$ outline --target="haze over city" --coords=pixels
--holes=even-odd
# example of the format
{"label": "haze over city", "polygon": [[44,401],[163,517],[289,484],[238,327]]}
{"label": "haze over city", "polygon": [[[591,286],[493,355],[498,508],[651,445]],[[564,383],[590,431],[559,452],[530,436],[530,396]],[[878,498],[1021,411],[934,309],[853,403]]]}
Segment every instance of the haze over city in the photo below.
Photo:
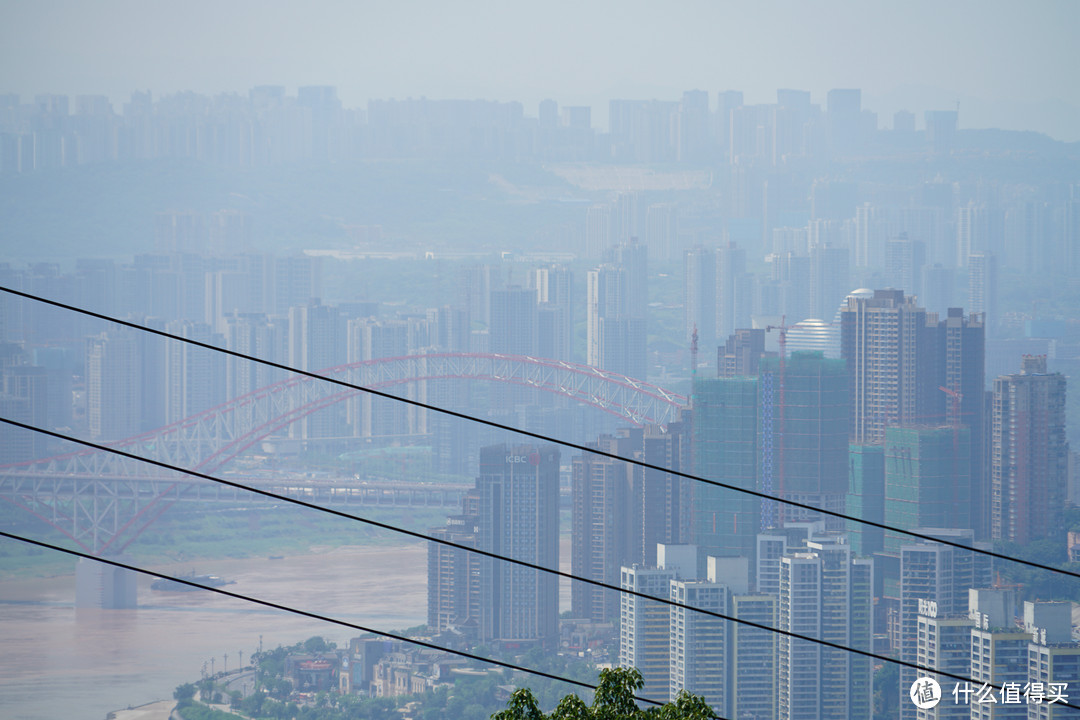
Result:
{"label": "haze over city", "polygon": [[964,127],[1035,130],[1065,141],[1080,141],[1080,90],[1070,73],[1080,62],[1073,34],[1080,23],[1080,9],[1066,0],[1020,4],[1001,1],[866,3],[851,0],[820,5],[795,2],[732,3],[688,2],[661,8],[645,2],[549,3],[511,6],[479,2],[317,3],[258,2],[153,4],[116,0],[90,4],[52,1],[7,4],[0,36],[0,88],[29,96],[36,93],[105,94],[118,104],[134,89],[150,89],[161,95],[185,90],[210,94],[240,92],[261,84],[336,85],[345,106],[358,106],[370,99],[415,97],[517,100],[533,113],[538,102],[549,97],[568,105],[593,105],[603,127],[606,101],[613,96],[675,100],[684,89],[729,87],[744,90],[749,103],[769,102],[779,86],[810,90],[818,102],[831,87],[862,87],[869,107],[887,117],[897,110],[946,110],[961,102]]}
{"label": "haze over city", "polygon": [[742,720],[1059,719],[1080,711],[1080,208],[1080,5],[1069,2],[575,4],[137,3],[10,3],[0,6],[0,631],[0,714],[20,720],[463,719],[546,717],[604,718],[667,703],[667,717]]}

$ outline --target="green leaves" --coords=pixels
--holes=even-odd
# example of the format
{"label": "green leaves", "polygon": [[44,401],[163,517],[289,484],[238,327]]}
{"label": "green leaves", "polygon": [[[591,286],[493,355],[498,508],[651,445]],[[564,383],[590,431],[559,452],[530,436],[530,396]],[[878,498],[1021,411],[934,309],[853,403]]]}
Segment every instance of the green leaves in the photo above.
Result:
{"label": "green leaves", "polygon": [[492,716],[492,720],[706,720],[715,717],[710,706],[700,697],[682,691],[674,701],[660,707],[642,710],[638,705],[634,695],[645,685],[640,672],[632,668],[602,669],[593,705],[588,707],[577,695],[569,695],[563,698],[550,716],[545,716],[540,710],[535,698],[528,688],[520,688],[513,693],[506,709]]}

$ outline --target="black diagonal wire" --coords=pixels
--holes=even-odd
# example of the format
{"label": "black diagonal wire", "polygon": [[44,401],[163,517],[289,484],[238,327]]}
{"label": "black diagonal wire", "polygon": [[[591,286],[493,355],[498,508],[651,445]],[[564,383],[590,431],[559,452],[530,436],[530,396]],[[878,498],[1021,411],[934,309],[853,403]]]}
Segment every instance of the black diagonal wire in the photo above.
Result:
{"label": "black diagonal wire", "polygon": [[68,304],[1,286],[0,291],[74,312],[115,324],[131,328],[303,376],[465,420],[598,456],[621,461],[644,468],[683,478],[819,514],[850,521],[915,538],[980,554],[1080,579],[1079,573],[938,537],[852,516],[784,498],[671,469],[636,459],[627,458],[583,444],[562,440],[531,431],[520,429],[494,421],[432,405],[312,372],[296,369],[286,365],[177,335]]}
{"label": "black diagonal wire", "polygon": [[389,524],[353,515],[334,509],[223,479],[193,470],[187,470],[164,462],[143,457],[125,451],[39,428],[6,418],[0,417],[0,422],[155,466],[311,509],[457,549],[584,583],[720,619],[839,650],[971,683],[978,682],[970,678],[840,644],[701,608],[697,608],[677,601],[613,585],[484,550],[437,538]]}
{"label": "black diagonal wire", "polygon": [[[574,685],[595,691],[599,686],[582,681],[570,679],[554,674],[503,661],[485,657],[464,651],[442,647],[432,643],[334,618],[287,605],[197,583],[193,581],[67,548],[0,530],[0,536],[116,567],[220,594],[224,596],[281,611],[381,636],[433,650],[439,651]],[[661,701],[635,696],[636,700],[658,706],[667,704]],[[727,720],[719,716],[714,715],[715,720]]]}

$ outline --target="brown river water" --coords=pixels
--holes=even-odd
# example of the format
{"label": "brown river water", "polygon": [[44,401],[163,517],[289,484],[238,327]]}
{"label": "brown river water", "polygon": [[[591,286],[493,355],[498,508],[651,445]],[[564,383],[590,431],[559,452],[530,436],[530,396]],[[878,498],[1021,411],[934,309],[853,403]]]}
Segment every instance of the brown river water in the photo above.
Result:
{"label": "brown river water", "polygon": [[[235,668],[242,651],[245,664],[262,639],[264,649],[295,643],[319,634],[342,645],[359,631],[264,608],[208,592],[166,593],[150,590],[151,577],[140,578],[138,610],[75,609],[75,575],[61,577],[25,579],[0,578],[0,717],[4,720],[104,720],[109,711],[169,698],[177,685],[198,679],[204,666]],[[219,559],[158,566],[152,568],[177,574],[189,572],[218,575],[235,582],[224,589],[387,631],[420,625],[426,620],[426,546],[422,543],[401,547],[344,547],[283,558]]]}

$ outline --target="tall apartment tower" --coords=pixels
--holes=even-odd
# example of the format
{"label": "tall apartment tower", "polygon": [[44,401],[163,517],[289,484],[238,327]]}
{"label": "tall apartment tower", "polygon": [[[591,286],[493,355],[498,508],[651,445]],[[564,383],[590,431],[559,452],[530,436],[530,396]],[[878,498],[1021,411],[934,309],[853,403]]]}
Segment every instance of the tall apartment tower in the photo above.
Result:
{"label": "tall apartment tower", "polygon": [[927,424],[936,424],[938,411],[943,412],[944,422],[955,430],[962,427],[967,429],[970,440],[969,453],[969,465],[971,492],[971,527],[975,529],[977,540],[990,538],[990,493],[987,463],[985,368],[985,345],[986,327],[985,316],[974,312],[966,315],[958,308],[948,308],[946,316],[938,322],[937,334],[939,375],[937,402],[945,405],[931,412],[931,416],[922,421]]}
{"label": "tall apartment tower", "polygon": [[716,337],[726,337],[735,332],[736,328],[750,326],[750,317],[752,306],[752,277],[746,273],[746,251],[732,242],[725,247],[719,248],[716,253],[716,284],[717,304]]}
{"label": "tall apartment tower", "polygon": [[[847,543],[818,537],[807,542],[805,551],[794,552],[781,558],[779,626],[782,630],[827,640],[849,648],[869,650],[871,646],[873,579],[872,560],[855,559]],[[869,717],[872,690],[870,658],[781,634],[779,640],[779,719],[786,720],[856,719]]]}
{"label": "tall apartment tower", "polygon": [[[558,570],[558,504],[559,452],[555,446],[513,446],[502,444],[482,448],[480,452],[480,471],[476,484],[479,501],[478,542],[480,549]],[[480,565],[481,642],[551,645],[557,640],[558,582],[554,575],[485,557]]]}
{"label": "tall apartment tower", "polygon": [[[176,422],[216,406],[225,400],[225,358],[222,354],[176,341],[169,341],[164,348],[165,396],[165,423]],[[175,321],[166,324],[166,332],[211,345],[223,345],[223,337],[212,332],[209,324],[186,321]]]}
{"label": "tall apartment tower", "polygon": [[[288,350],[289,366],[308,371],[317,371],[344,364],[347,357],[346,344],[346,323],[336,306],[323,305],[316,299],[308,304],[294,307],[288,310],[289,320]],[[344,434],[344,408],[332,406],[307,416],[290,427],[290,432],[303,439],[328,438]]]}
{"label": "tall apartment tower", "polygon": [[606,263],[587,273],[586,329],[587,333],[587,364],[634,378],[644,378],[646,374],[646,323],[644,315],[635,315],[641,299],[632,298],[637,293],[645,293],[645,288],[633,281],[636,276],[640,283],[641,268],[617,263]]}
{"label": "tall apartment tower", "polygon": [[[670,696],[674,697],[683,690],[703,697],[720,717],[747,717],[775,708],[775,676],[776,634],[747,624],[722,619],[681,607],[671,606],[670,614]],[[671,599],[687,606],[737,618],[775,628],[776,598],[749,594],[749,568],[746,557],[708,557],[705,580],[676,579],[670,583]]]}
{"label": "tall apartment tower", "polygon": [[1047,372],[1046,356],[1024,356],[1021,373],[999,377],[994,381],[991,462],[992,538],[1024,543],[1050,536],[1060,529],[1061,514],[1066,495],[1068,475],[1068,444],[1065,434],[1066,379],[1062,374]]}
{"label": "tall apartment tower", "polygon": [[510,286],[504,289],[492,290],[490,304],[489,347],[491,352],[495,353],[525,355],[536,355],[538,347],[538,296],[536,291],[519,286]]}
{"label": "tall apartment tower", "polygon": [[986,250],[987,240],[987,211],[985,206],[970,200],[967,204],[956,207],[956,254],[955,263],[956,267],[962,268],[969,265],[971,256],[976,253],[981,253]]}
{"label": "tall apartment tower", "polygon": [[[263,313],[230,313],[226,318],[224,335],[225,345],[230,350],[284,364],[287,360],[287,322],[280,318],[268,319]],[[284,371],[230,356],[225,359],[226,367],[226,397],[231,399],[249,393],[283,379]]]}
{"label": "tall apartment tower", "polygon": [[[970,676],[973,681],[972,686],[977,689],[986,683],[999,687],[1006,683],[1018,683],[1022,689],[1027,682],[1028,648],[1032,636],[1015,625],[1016,599],[1013,590],[997,589],[970,589],[969,594],[969,615],[976,623],[970,634]],[[970,702],[970,720],[1024,720],[1028,717],[1026,704],[979,703]]]}
{"label": "tall apartment tower", "polygon": [[[620,569],[641,561],[641,545],[640,510],[635,507],[635,490],[640,472],[639,467],[623,461],[590,453],[584,453],[573,458],[571,495],[572,509],[571,546],[571,571],[576,576],[613,585],[620,583]],[[607,589],[580,582],[571,582],[571,608],[574,617],[600,622],[617,622],[619,614],[619,594]],[[618,437],[602,436],[592,445],[603,452],[631,459],[641,446],[642,430],[622,431]]]}
{"label": "tall apartment tower", "polygon": [[[401,357],[409,353],[408,330],[407,325],[399,321],[378,321],[371,318],[355,318],[347,321],[347,359],[348,363],[367,362],[383,358]],[[347,414],[354,436],[363,437],[402,435],[409,432],[409,418],[416,415],[415,409],[397,402],[365,393],[360,393],[346,399]],[[406,391],[411,395],[414,386],[409,384]]]}
{"label": "tall apartment tower", "polygon": [[778,634],[764,628],[777,628],[778,595],[765,595],[759,592],[753,595],[734,595],[731,600],[731,611],[735,617],[757,624],[759,628],[741,623],[732,623],[729,643],[734,657],[734,665],[729,694],[731,710],[727,717],[751,717],[772,718],[777,716],[777,702],[778,694],[776,665],[778,646]]}
{"label": "tall apartment tower", "polygon": [[886,277],[891,286],[901,288],[912,295],[922,298],[922,270],[926,263],[926,243],[920,239],[909,237],[908,232],[902,232],[896,237],[886,241]]}
{"label": "tall apartment tower", "polygon": [[[620,593],[620,622],[619,667],[636,668],[641,674],[644,681],[640,694],[651,699],[667,701],[669,694],[670,672],[670,605],[635,595]],[[636,565],[621,568],[620,587],[652,597],[669,598],[669,584],[676,578],[675,570],[648,568]]]}
{"label": "tall apartment tower", "polygon": [[995,328],[998,322],[997,303],[998,290],[997,285],[997,257],[992,253],[988,252],[972,253],[968,258],[968,304],[971,312],[983,314],[987,326],[991,329]]}
{"label": "tall apartment tower", "polygon": [[[571,567],[575,575],[618,585],[620,567],[638,564],[648,568],[658,566],[657,545],[684,545],[689,537],[689,482],[657,469],[645,468],[607,457],[586,453],[572,459],[572,508]],[[616,436],[601,436],[594,445],[599,450],[626,458],[638,459],[655,466],[680,471],[690,467],[689,421],[679,419],[664,426],[649,425],[640,429],[621,428]],[[617,593],[584,583],[571,583],[571,601],[574,617],[603,622],[615,622],[619,614],[619,599]]]}
{"label": "tall apartment tower", "polygon": [[684,259],[684,288],[685,339],[688,344],[696,328],[700,348],[705,348],[707,358],[712,348],[716,347],[719,339],[716,330],[716,267],[715,252],[699,245],[685,251]]}
{"label": "tall apartment tower", "polygon": [[[1080,644],[1074,641],[1072,635],[1072,604],[1068,602],[1024,602],[1024,629],[1031,634],[1032,639],[1028,646],[1028,683],[1041,683],[1043,688],[1050,688],[1052,684],[1065,692],[1080,685]],[[1075,716],[1076,709],[1062,707],[1057,703],[1044,702],[1028,704],[1027,720],[1051,720]]]}
{"label": "tall apartment tower", "polygon": [[[988,556],[953,546],[924,541],[904,544],[900,554],[900,637],[899,658],[907,662],[916,662],[920,646],[920,613],[931,602],[935,617],[965,618],[968,610],[968,589],[986,587],[992,582],[992,567]],[[908,667],[900,666],[900,720],[915,720],[917,708],[907,699],[908,690],[921,672]],[[963,545],[975,547],[973,531],[929,528],[919,530],[926,534]],[[942,671],[948,668],[933,666]]]}
{"label": "tall apartment tower", "polygon": [[626,297],[628,291],[626,278],[623,269],[613,264],[604,264],[586,273],[586,331],[587,337],[586,364],[599,368],[601,361],[601,319],[620,317],[626,317],[628,310],[628,303]]}
{"label": "tall apartment tower", "polygon": [[[650,566],[657,564],[657,544],[686,544],[691,541],[690,518],[693,482],[654,468],[640,467],[639,487],[635,491],[635,533],[640,526],[641,550],[641,561]],[[662,426],[648,424],[643,430],[640,457],[646,464],[685,473],[692,465],[691,420],[684,411],[679,419]]]}
{"label": "tall apartment tower", "polygon": [[337,307],[321,304],[317,299],[309,303],[288,309],[289,321],[288,358],[291,367],[307,371],[317,371],[343,364],[346,360],[346,324]]}
{"label": "tall apartment tower", "polygon": [[971,631],[975,622],[965,614],[948,614],[939,610],[937,604],[931,601],[920,601],[917,606],[916,627],[917,639],[916,664],[926,668],[931,668],[951,675],[943,675],[931,672],[923,673],[937,681],[942,689],[943,701],[933,708],[925,709],[915,707],[909,700],[910,683],[902,693],[900,699],[901,717],[913,717],[917,720],[970,720],[970,708],[967,704],[948,701],[950,682],[955,683],[955,676],[970,677]]}
{"label": "tall apartment tower", "polygon": [[[972,485],[977,490],[985,487],[983,394],[985,345],[985,327],[980,316],[949,307],[946,317],[938,322],[936,314],[926,312],[900,290],[876,290],[871,297],[861,292],[850,295],[840,313],[841,329],[841,356],[846,360],[852,389],[850,441],[858,445],[885,443],[886,428],[948,425],[956,428],[966,426],[970,437],[967,462]],[[985,519],[989,517],[988,509],[980,504],[975,510],[973,524],[980,538],[987,536]]]}
{"label": "tall apartment tower", "polygon": [[648,305],[648,246],[638,241],[638,237],[632,236],[626,241],[618,244],[612,248],[611,256],[613,261],[625,270],[627,287],[626,312],[629,317],[642,319],[646,317],[646,309]]}
{"label": "tall apartment tower", "polygon": [[573,275],[569,268],[559,265],[553,265],[536,269],[529,274],[529,286],[536,291],[538,306],[538,343],[537,352],[541,357],[569,361],[573,359],[572,344],[574,313],[574,304],[572,299]]}
{"label": "tall apartment tower", "polygon": [[92,440],[116,440],[135,435],[141,430],[142,385],[139,346],[133,334],[122,330],[116,330],[88,338],[86,356],[86,394],[88,429]]}
{"label": "tall apartment tower", "polygon": [[914,424],[921,421],[922,410],[927,408],[935,398],[929,392],[941,393],[933,383],[935,354],[927,351],[932,341],[927,325],[926,312],[901,290],[875,290],[872,297],[849,296],[847,307],[841,311],[841,353],[847,364],[852,383],[851,439],[856,443],[882,443],[886,426]]}
{"label": "tall apartment tower", "polygon": [[[37,427],[46,428],[56,425],[50,421],[49,404],[50,396],[59,389],[50,386],[48,371],[43,367],[27,365],[12,365],[7,367],[0,367],[0,412],[4,417]],[[0,463],[12,463],[45,456],[49,438],[43,434],[6,426],[0,433]]]}
{"label": "tall apartment tower", "polygon": [[[720,715],[725,715],[729,702],[731,663],[731,622],[673,605],[670,610],[670,686],[669,697],[676,697],[681,690],[700,696]],[[670,599],[689,607],[730,616],[730,590],[725,584],[711,581],[673,580],[670,584]]]}
{"label": "tall apartment tower", "polygon": [[[482,556],[462,548],[431,542],[428,546],[428,625],[431,631],[438,633],[450,628],[454,628],[475,633],[479,626],[481,610],[480,597],[480,568]],[[469,548],[476,548],[478,538],[477,515],[468,513],[470,505],[475,505],[477,498],[473,497],[471,502],[467,497],[463,502],[465,513],[449,517],[445,526],[431,529],[429,533],[432,537]]]}

